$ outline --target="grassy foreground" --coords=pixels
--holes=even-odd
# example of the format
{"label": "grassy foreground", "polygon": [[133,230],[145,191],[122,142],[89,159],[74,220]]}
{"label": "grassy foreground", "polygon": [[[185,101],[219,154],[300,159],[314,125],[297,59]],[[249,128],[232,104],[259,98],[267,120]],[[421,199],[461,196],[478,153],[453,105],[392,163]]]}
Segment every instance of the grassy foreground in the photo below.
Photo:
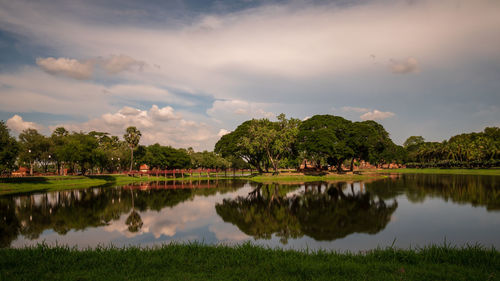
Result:
{"label": "grassy foreground", "polygon": [[374,172],[381,173],[401,173],[424,174],[438,174],[459,175],[491,175],[500,176],[500,168],[482,169],[451,169],[429,168],[418,169],[416,168],[406,168],[404,169],[395,169],[377,170]]}
{"label": "grassy foreground", "polygon": [[432,246],[417,250],[398,250],[390,248],[355,254],[319,251],[311,252],[261,248],[247,243],[236,247],[220,246],[208,246],[195,243],[182,245],[173,244],[151,249],[129,248],[103,248],[80,250],[58,247],[53,248],[43,245],[31,248],[17,249],[0,249],[0,280],[500,280],[500,252],[478,246],[472,246],[459,249],[445,246]]}

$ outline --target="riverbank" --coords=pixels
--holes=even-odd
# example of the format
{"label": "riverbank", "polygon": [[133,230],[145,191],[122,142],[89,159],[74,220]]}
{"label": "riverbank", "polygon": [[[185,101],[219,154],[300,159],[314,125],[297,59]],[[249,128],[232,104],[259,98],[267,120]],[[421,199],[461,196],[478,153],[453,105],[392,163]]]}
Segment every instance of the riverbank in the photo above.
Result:
{"label": "riverbank", "polygon": [[[125,175],[114,175],[76,176],[52,176],[34,177],[0,178],[0,195],[15,193],[42,192],[73,189],[94,187],[97,186],[117,186],[143,182],[183,180],[187,181],[192,180],[215,180],[234,179],[230,174],[226,177],[220,172],[217,177],[213,175],[209,178],[205,175],[201,177],[195,176],[192,177],[176,178],[160,176],[159,177],[153,176],[133,177]],[[236,178],[246,179],[260,183],[298,183],[322,181],[361,181],[372,180],[386,177],[386,174],[392,173],[407,174],[442,174],[465,175],[489,175],[500,176],[500,169],[386,169],[382,170],[367,170],[361,171],[361,174],[337,174],[311,175],[295,173],[282,173],[278,175],[266,174],[251,176],[237,176]]]}
{"label": "riverbank", "polygon": [[316,175],[294,174],[290,174],[284,173],[277,175],[266,174],[254,176],[248,179],[256,182],[265,183],[271,183],[275,182],[280,183],[292,182],[301,183],[307,182],[328,181],[357,181],[373,179],[382,178],[386,176],[376,173],[370,172],[365,174],[336,174]]}
{"label": "riverbank", "polygon": [[[94,176],[54,176],[32,177],[6,178],[0,179],[0,195],[14,193],[43,192],[72,189],[86,188],[100,186],[115,186],[124,185],[142,182],[167,181],[182,180],[182,178],[165,177],[161,176],[157,177],[153,176],[133,177],[125,175],[96,175]],[[214,180],[216,179],[215,175],[209,178],[205,176],[201,177],[185,177],[184,180]],[[219,175],[217,179],[230,179],[233,177],[224,177]]]}
{"label": "riverbank", "polygon": [[195,243],[180,245],[172,244],[150,249],[142,249],[133,247],[123,248],[105,248],[78,250],[65,247],[50,247],[42,245],[33,248],[15,249],[0,249],[0,280],[500,280],[500,251],[474,246],[462,248],[455,248],[444,246],[432,246],[417,250],[383,249],[354,254],[320,251],[312,252],[272,249],[246,244],[233,247],[225,246],[210,246]]}
{"label": "riverbank", "polygon": [[380,173],[386,173],[421,174],[438,174],[459,175],[489,175],[500,176],[500,168],[480,169],[451,169],[429,168],[424,168],[420,169],[416,168],[405,168],[403,169],[395,169],[377,170],[373,170],[373,172]]}

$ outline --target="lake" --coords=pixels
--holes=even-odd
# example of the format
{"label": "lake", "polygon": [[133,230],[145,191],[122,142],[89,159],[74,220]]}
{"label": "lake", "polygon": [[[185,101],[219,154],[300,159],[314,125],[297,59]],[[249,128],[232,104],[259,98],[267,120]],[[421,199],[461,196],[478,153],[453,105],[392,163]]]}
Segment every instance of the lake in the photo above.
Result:
{"label": "lake", "polygon": [[386,178],[360,182],[325,182],[286,184],[262,184],[244,180],[165,182],[155,182],[118,187],[113,186],[35,194],[10,195],[0,196],[0,247],[20,247],[42,243],[76,246],[80,248],[111,245],[120,246],[128,245],[149,246],[172,242],[199,241],[208,244],[236,244],[248,241],[264,246],[298,249],[326,249],[358,251],[393,245],[397,247],[406,248],[444,243],[460,246],[479,243],[484,246],[500,249],[500,176],[490,176],[401,174],[391,175]]}

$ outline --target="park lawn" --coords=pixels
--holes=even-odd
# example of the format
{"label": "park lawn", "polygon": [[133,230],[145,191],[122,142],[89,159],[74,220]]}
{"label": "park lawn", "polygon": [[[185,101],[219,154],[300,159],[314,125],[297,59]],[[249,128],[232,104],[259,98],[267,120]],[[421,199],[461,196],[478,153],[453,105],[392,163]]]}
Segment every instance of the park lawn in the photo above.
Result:
{"label": "park lawn", "polygon": [[[161,176],[157,177],[153,176],[133,177],[125,175],[96,175],[94,176],[55,176],[33,177],[11,178],[3,178],[0,182],[0,195],[6,194],[34,192],[42,192],[62,190],[86,188],[100,186],[118,186],[141,182],[164,181],[173,181],[175,178]],[[210,179],[205,175],[198,177],[193,174],[193,178],[185,177],[184,180],[206,180]],[[227,179],[220,176],[217,179]],[[182,180],[182,178],[177,178],[174,180]],[[215,176],[209,178],[211,179],[215,179]]]}
{"label": "park lawn", "polygon": [[264,248],[248,243],[232,247],[219,245],[213,246],[192,243],[190,244],[171,244],[153,248],[143,248],[129,247],[125,248],[103,247],[82,250],[42,245],[30,248],[14,249],[0,249],[0,280],[500,280],[500,252],[494,249],[486,249],[479,246],[471,246],[463,248],[455,248],[447,246],[431,246],[416,250],[404,250],[389,248],[357,253],[344,253],[321,251],[311,252]]}
{"label": "park lawn", "polygon": [[382,173],[397,173],[420,174],[438,174],[459,175],[489,175],[500,176],[500,168],[480,169],[460,169],[428,168],[424,168],[420,169],[416,168],[404,168],[402,169],[393,169],[377,170],[373,170],[373,172]]}

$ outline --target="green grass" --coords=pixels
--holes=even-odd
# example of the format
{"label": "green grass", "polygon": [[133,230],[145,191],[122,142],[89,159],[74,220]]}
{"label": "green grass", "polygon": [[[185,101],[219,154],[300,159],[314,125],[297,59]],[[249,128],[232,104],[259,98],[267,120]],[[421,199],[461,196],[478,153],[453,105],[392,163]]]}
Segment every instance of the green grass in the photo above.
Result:
{"label": "green grass", "polygon": [[405,169],[395,169],[377,170],[374,172],[381,173],[401,173],[424,174],[440,174],[463,175],[491,175],[500,176],[500,169],[494,169],[496,168],[488,169],[450,169],[428,168],[419,169],[415,168],[407,168]]}
{"label": "green grass", "polygon": [[[162,176],[156,177],[154,176],[132,177],[124,175],[97,175],[95,176],[56,176],[34,177],[8,178],[0,179],[0,195],[15,193],[38,192],[63,190],[70,189],[87,188],[97,186],[110,185],[124,185],[138,182],[159,181],[171,181],[175,178]],[[204,175],[201,178],[194,174],[192,178],[184,177],[184,180],[201,180],[216,179],[215,175],[209,178]],[[217,179],[227,179],[219,175]],[[174,180],[182,180],[182,178],[177,178]]]}
{"label": "green grass", "polygon": [[288,175],[284,174],[280,175],[260,175],[249,178],[250,180],[258,182],[304,182],[327,181],[357,181],[383,177],[385,176],[373,173],[372,173],[370,174],[364,174],[360,175],[356,174],[337,174],[319,176],[309,175]]}
{"label": "green grass", "polygon": [[447,246],[431,246],[417,250],[381,249],[356,254],[321,251],[312,252],[272,249],[246,244],[233,247],[225,246],[208,246],[195,243],[183,245],[172,244],[154,248],[144,249],[132,247],[124,248],[105,247],[81,250],[59,247],[52,248],[45,245],[21,249],[0,249],[0,280],[500,280],[500,253],[494,249],[488,249],[478,246],[471,246],[463,248],[454,248]]}

